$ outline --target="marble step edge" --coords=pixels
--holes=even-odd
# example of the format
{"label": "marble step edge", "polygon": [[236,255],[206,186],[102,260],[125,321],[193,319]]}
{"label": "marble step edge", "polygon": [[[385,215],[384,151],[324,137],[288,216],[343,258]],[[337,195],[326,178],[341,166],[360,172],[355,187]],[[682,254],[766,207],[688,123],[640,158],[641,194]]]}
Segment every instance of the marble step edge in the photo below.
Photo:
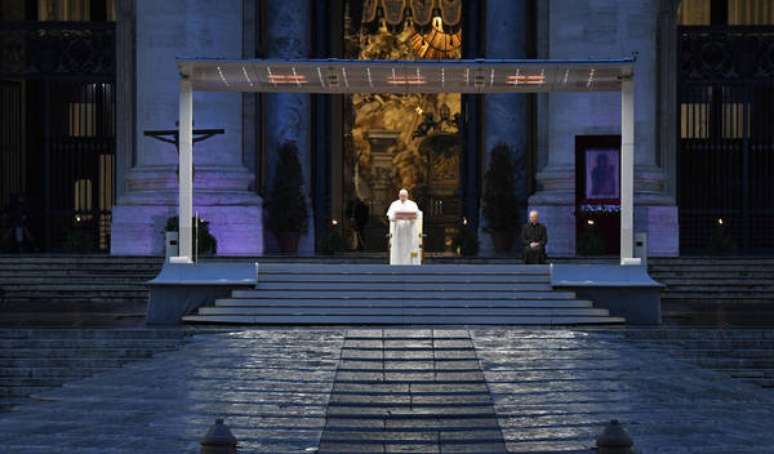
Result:
{"label": "marble step edge", "polygon": [[416,300],[449,299],[459,300],[470,299],[488,300],[492,299],[511,300],[516,299],[541,300],[550,300],[575,299],[575,293],[566,291],[493,291],[487,292],[483,295],[477,291],[451,290],[447,291],[431,290],[412,291],[408,290],[384,291],[380,294],[365,290],[352,290],[322,295],[318,291],[312,290],[295,289],[291,291],[265,290],[236,290],[232,292],[231,299],[297,299],[301,298],[306,299],[324,300],[361,299],[365,300],[376,299],[391,299],[395,298]]}
{"label": "marble step edge", "polygon": [[445,308],[460,307],[502,307],[509,308],[522,307],[527,308],[531,307],[540,308],[589,308],[593,306],[592,301],[577,299],[502,299],[478,300],[474,299],[462,300],[451,300],[447,298],[434,300],[419,299],[415,300],[399,299],[345,299],[341,298],[333,299],[274,299],[224,298],[215,300],[215,307],[276,307],[281,306],[304,307],[315,307],[319,306],[330,307],[441,307]]}
{"label": "marble step edge", "polygon": [[371,292],[415,292],[421,294],[433,292],[469,292],[473,291],[485,294],[497,292],[551,292],[555,290],[548,284],[528,284],[494,285],[486,284],[482,285],[468,284],[456,286],[448,283],[438,284],[398,284],[387,286],[382,286],[365,283],[361,285],[354,285],[350,283],[341,283],[338,287],[334,285],[299,284],[295,286],[290,286],[286,284],[278,285],[268,285],[259,283],[254,290],[261,291],[282,291],[290,293],[303,292],[316,292],[322,295],[337,294],[366,291]]}
{"label": "marble step edge", "polygon": [[418,307],[320,307],[305,307],[291,306],[289,307],[203,307],[198,310],[198,315],[255,315],[290,316],[297,315],[312,316],[353,315],[358,316],[363,315],[374,316],[378,315],[423,316],[487,316],[501,315],[506,316],[609,316],[608,309],[586,308],[495,308],[490,307],[480,308],[461,308],[439,307],[426,308]]}
{"label": "marble step edge", "polygon": [[343,282],[350,283],[369,283],[390,285],[398,283],[413,284],[440,284],[444,283],[465,284],[490,284],[494,285],[507,284],[525,284],[550,283],[550,275],[539,275],[512,277],[473,276],[467,275],[463,276],[445,275],[430,276],[420,275],[390,275],[368,276],[346,276],[346,280],[343,276],[319,275],[300,275],[296,276],[283,275],[274,277],[259,276],[258,283],[285,284],[309,283],[314,284],[335,284]]}
{"label": "marble step edge", "polygon": [[625,319],[617,317],[528,317],[524,316],[512,317],[495,316],[491,317],[479,316],[461,316],[455,317],[443,316],[332,316],[210,316],[191,315],[183,317],[183,321],[190,323],[250,324],[365,324],[403,324],[466,325],[565,325],[588,324],[625,324]]}

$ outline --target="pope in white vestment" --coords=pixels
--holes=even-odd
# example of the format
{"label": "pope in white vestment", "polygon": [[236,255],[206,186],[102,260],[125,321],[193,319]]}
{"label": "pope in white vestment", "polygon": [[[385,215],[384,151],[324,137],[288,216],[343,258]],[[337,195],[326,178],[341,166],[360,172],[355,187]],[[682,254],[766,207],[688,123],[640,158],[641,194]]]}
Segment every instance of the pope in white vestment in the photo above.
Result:
{"label": "pope in white vestment", "polygon": [[402,189],[399,193],[399,198],[390,205],[387,215],[390,222],[390,265],[417,265],[421,263],[422,255],[422,213],[415,202],[408,199],[408,190]]}

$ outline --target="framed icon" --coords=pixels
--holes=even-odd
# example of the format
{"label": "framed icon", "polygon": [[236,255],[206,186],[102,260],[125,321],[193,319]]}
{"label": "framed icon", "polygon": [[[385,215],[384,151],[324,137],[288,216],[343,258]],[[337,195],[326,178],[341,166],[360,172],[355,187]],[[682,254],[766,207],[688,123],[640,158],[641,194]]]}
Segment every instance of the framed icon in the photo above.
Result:
{"label": "framed icon", "polygon": [[620,157],[618,149],[592,148],[585,149],[585,198],[588,200],[616,200],[620,198]]}

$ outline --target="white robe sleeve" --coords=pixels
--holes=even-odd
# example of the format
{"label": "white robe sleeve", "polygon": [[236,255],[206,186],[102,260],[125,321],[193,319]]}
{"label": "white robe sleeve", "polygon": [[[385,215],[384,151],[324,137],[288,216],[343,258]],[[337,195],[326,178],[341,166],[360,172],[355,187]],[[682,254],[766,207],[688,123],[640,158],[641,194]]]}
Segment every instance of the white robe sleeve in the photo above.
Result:
{"label": "white robe sleeve", "polygon": [[387,212],[387,214],[388,220],[393,221],[395,220],[394,216],[397,208],[397,202],[392,202]]}

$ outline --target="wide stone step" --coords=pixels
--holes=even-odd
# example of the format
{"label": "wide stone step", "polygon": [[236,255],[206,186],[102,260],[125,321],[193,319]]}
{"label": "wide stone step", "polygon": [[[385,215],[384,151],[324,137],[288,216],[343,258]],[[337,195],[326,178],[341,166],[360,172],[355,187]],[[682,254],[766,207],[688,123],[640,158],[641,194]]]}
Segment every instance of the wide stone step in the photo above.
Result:
{"label": "wide stone step", "polygon": [[0,328],[0,339],[12,339],[16,340],[27,339],[34,341],[49,340],[61,341],[68,340],[113,340],[120,341],[127,340],[138,341],[181,340],[187,335],[186,331],[179,329],[124,329],[120,330],[108,329],[35,329],[13,328]]}
{"label": "wide stone step", "polygon": [[80,348],[22,348],[14,349],[0,348],[0,359],[35,359],[39,358],[52,359],[72,359],[117,358],[128,358],[137,359],[150,357],[160,350],[150,349],[140,349],[98,348],[87,346]]}
{"label": "wide stone step", "polygon": [[295,316],[299,315],[308,316],[327,316],[332,315],[343,316],[347,315],[392,316],[489,316],[497,315],[510,316],[546,317],[563,316],[598,316],[605,317],[610,314],[606,309],[580,308],[504,308],[479,307],[475,308],[435,307],[376,307],[362,306],[340,307],[319,307],[297,306],[275,307],[203,307],[199,309],[199,315],[250,315]]}
{"label": "wide stone step", "polygon": [[105,317],[120,317],[130,314],[145,313],[147,309],[147,297],[137,298],[96,299],[92,301],[72,298],[66,299],[25,299],[17,298],[5,300],[0,311],[0,325],[4,321],[3,317],[12,315],[17,318],[24,314],[42,317],[46,314],[67,315],[73,316],[79,313],[88,313],[92,316]]}
{"label": "wide stone step", "polygon": [[499,265],[473,264],[428,264],[420,266],[393,266],[385,264],[327,264],[323,265],[319,264],[265,263],[259,263],[259,274],[284,274],[292,273],[297,274],[378,274],[445,275],[459,275],[474,274],[478,275],[497,274],[550,274],[550,267],[546,265],[521,265],[517,264]]}
{"label": "wide stone step", "polygon": [[770,298],[774,297],[774,291],[767,289],[761,289],[754,286],[729,288],[727,287],[716,287],[683,285],[677,286],[668,286],[664,293],[670,296],[676,296],[697,295],[703,297],[720,297],[733,298],[737,296],[744,297]]}
{"label": "wide stone step", "polygon": [[91,369],[107,369],[120,367],[128,362],[136,361],[144,358],[131,358],[128,357],[124,358],[0,358],[0,368],[17,368],[21,369],[28,368],[65,368],[82,369],[86,370]]}
{"label": "wide stone step", "polygon": [[724,279],[704,277],[688,279],[676,277],[666,277],[659,280],[660,283],[670,286],[683,286],[687,285],[709,287],[718,287],[731,288],[755,286],[759,288],[763,288],[774,289],[774,279],[765,279],[761,278],[747,279],[742,278],[728,279]]}
{"label": "wide stone step", "polygon": [[731,266],[725,266],[714,264],[708,264],[704,265],[688,265],[680,266],[660,267],[654,266],[648,268],[654,272],[659,273],[667,272],[672,273],[730,273],[763,272],[772,270],[774,267],[755,264]]}
{"label": "wide stone step", "polygon": [[93,284],[95,279],[108,283],[121,285],[122,284],[142,284],[154,278],[156,274],[149,274],[141,276],[135,276],[123,274],[112,274],[108,276],[102,276],[94,274],[78,273],[74,273],[58,275],[51,275],[47,273],[36,273],[13,275],[8,273],[0,274],[0,285],[7,284],[63,284],[73,284],[77,285],[88,284]]}
{"label": "wide stone step", "polygon": [[0,388],[11,387],[29,386],[39,388],[60,386],[64,383],[61,379],[53,378],[10,378],[0,378]]}
{"label": "wide stone step", "polygon": [[318,290],[295,289],[291,291],[265,290],[236,290],[232,292],[232,298],[265,299],[357,299],[365,300],[378,299],[393,299],[397,298],[414,300],[419,299],[425,300],[438,299],[471,299],[478,300],[499,299],[522,300],[529,299],[546,300],[574,299],[576,295],[572,292],[554,291],[495,291],[487,292],[452,290],[447,291],[429,290],[391,290],[387,291],[345,290],[325,295]]}
{"label": "wide stone step", "polygon": [[240,299],[226,298],[215,300],[215,306],[220,307],[280,307],[284,306],[297,307],[412,307],[470,308],[483,307],[516,308],[588,308],[593,306],[591,301],[571,299],[543,300],[508,300],[504,299],[478,300],[473,299],[467,300],[451,300],[447,299],[429,300],[385,299],[380,300],[372,299],[368,300],[364,299]]}
{"label": "wide stone step", "polygon": [[774,357],[774,339],[718,339],[696,340],[670,340],[651,339],[639,341],[644,345],[659,347],[668,346],[677,346],[689,351],[706,350],[719,350],[742,351],[754,350],[771,351]]}
{"label": "wide stone step", "polygon": [[774,266],[774,257],[768,256],[755,257],[743,256],[732,257],[722,256],[683,256],[679,257],[654,257],[649,259],[649,264],[664,266],[686,264],[748,264],[753,263],[768,264]]}
{"label": "wide stone step", "polygon": [[0,378],[21,378],[44,379],[54,379],[69,380],[87,377],[99,373],[115,369],[115,367],[81,367],[77,368],[71,367],[26,367],[14,366],[12,367],[0,367]]}
{"label": "wide stone step", "polygon": [[116,350],[127,349],[135,349],[159,351],[166,350],[175,349],[181,344],[182,340],[174,339],[165,340],[163,339],[149,340],[139,339],[84,339],[63,338],[59,339],[0,339],[0,349],[71,349],[75,350],[102,349]]}
{"label": "wide stone step", "polygon": [[32,394],[40,392],[47,389],[47,387],[25,386],[20,385],[18,386],[0,386],[0,399],[26,397]]}
{"label": "wide stone step", "polygon": [[774,330],[766,329],[654,329],[650,329],[642,330],[629,328],[625,333],[626,339],[642,340],[656,340],[665,341],[669,340],[698,341],[733,341],[742,340],[746,341],[753,340],[774,340]]}
{"label": "wide stone step", "polygon": [[142,283],[121,284],[120,283],[94,281],[88,284],[64,283],[38,284],[33,286],[26,284],[4,284],[3,288],[7,293],[11,293],[25,291],[46,291],[69,292],[79,291],[84,292],[114,291],[121,292],[131,291],[135,292],[144,291],[148,288]]}
{"label": "wide stone step", "polygon": [[458,275],[442,275],[430,276],[422,274],[391,274],[369,275],[348,273],[336,274],[273,274],[261,273],[258,278],[259,283],[324,283],[357,282],[368,282],[378,284],[407,283],[448,283],[471,284],[532,283],[550,283],[550,274],[501,274],[479,275],[472,274]]}
{"label": "wide stone step", "polygon": [[710,358],[733,359],[769,359],[774,358],[774,350],[764,349],[712,349],[708,348],[696,349],[684,349],[677,350],[677,354],[684,357],[695,358]]}
{"label": "wide stone step", "polygon": [[702,367],[719,370],[732,369],[767,369],[774,368],[774,357],[762,358],[719,358],[701,357],[690,359]]}
{"label": "wide stone step", "polygon": [[455,316],[444,315],[428,316],[372,316],[368,315],[354,316],[217,316],[190,315],[183,318],[184,322],[195,323],[209,323],[247,325],[298,324],[359,324],[402,325],[408,324],[425,325],[575,325],[598,324],[622,324],[626,322],[623,318],[613,317],[558,316],[554,317],[540,316],[531,317],[525,316],[473,316],[469,315]]}
{"label": "wide stone step", "polygon": [[32,271],[39,270],[47,272],[62,272],[66,270],[88,272],[141,272],[146,273],[161,269],[162,264],[134,264],[108,263],[102,264],[98,263],[85,265],[70,263],[8,263],[0,264],[0,273],[20,271]]}
{"label": "wide stone step", "polygon": [[366,290],[372,292],[420,291],[424,292],[429,291],[474,291],[485,292],[539,291],[544,292],[551,291],[552,287],[548,284],[522,283],[503,283],[491,284],[446,282],[442,283],[418,283],[412,282],[376,283],[368,281],[358,282],[343,281],[338,283],[309,283],[299,282],[291,284],[285,283],[261,282],[257,285],[257,290],[271,290],[293,292],[301,290],[306,291],[318,291],[322,294],[333,292],[342,292]]}
{"label": "wide stone step", "polygon": [[26,301],[33,302],[44,300],[60,301],[64,302],[71,301],[106,302],[123,300],[129,302],[143,301],[147,299],[148,294],[138,291],[125,291],[112,293],[108,291],[96,292],[61,292],[53,291],[49,292],[43,291],[38,291],[29,293],[17,292],[5,295],[5,300],[9,302],[22,302]]}
{"label": "wide stone step", "polygon": [[711,299],[720,298],[728,300],[760,300],[762,301],[771,300],[772,296],[771,294],[764,292],[758,292],[754,291],[750,292],[743,292],[739,291],[731,292],[709,292],[698,290],[687,289],[685,290],[668,290],[662,295],[662,299]]}
{"label": "wide stone step", "polygon": [[769,269],[758,267],[758,268],[746,270],[694,270],[696,271],[676,270],[650,271],[649,274],[660,277],[691,278],[700,279],[704,278],[709,279],[770,279],[774,273],[774,269]]}

